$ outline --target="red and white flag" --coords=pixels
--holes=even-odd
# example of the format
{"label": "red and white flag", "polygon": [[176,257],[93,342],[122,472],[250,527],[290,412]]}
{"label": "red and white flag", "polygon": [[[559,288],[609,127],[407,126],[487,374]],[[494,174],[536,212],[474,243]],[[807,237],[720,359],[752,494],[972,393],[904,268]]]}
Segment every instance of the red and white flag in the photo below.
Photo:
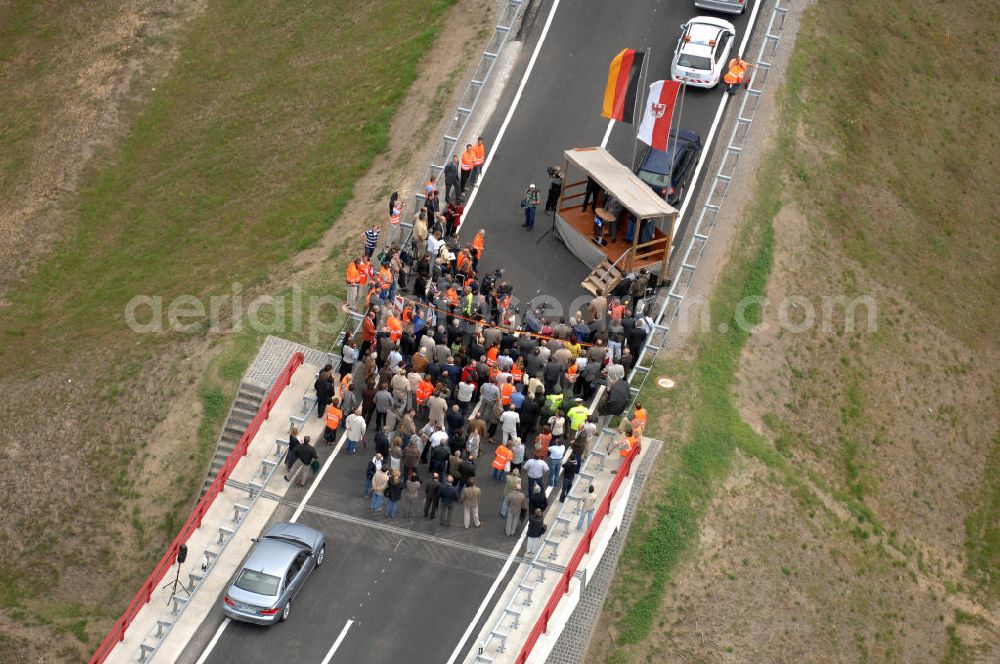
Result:
{"label": "red and white flag", "polygon": [[642,122],[639,128],[637,138],[657,150],[666,151],[672,116],[680,84],[675,81],[665,81],[661,80],[653,83],[650,87]]}

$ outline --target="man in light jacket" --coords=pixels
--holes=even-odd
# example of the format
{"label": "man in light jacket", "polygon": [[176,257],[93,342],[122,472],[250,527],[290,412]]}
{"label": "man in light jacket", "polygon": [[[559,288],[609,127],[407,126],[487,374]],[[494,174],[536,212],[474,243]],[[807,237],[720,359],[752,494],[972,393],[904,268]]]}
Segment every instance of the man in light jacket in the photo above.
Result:
{"label": "man in light jacket", "polygon": [[347,417],[345,424],[347,440],[347,454],[354,454],[359,443],[363,441],[366,431],[367,426],[360,407]]}
{"label": "man in light jacket", "polygon": [[461,492],[461,499],[464,509],[464,529],[470,528],[470,520],[476,528],[482,527],[479,517],[479,508],[481,492],[480,488],[475,485],[475,479],[470,477],[466,480],[466,484],[464,488]]}

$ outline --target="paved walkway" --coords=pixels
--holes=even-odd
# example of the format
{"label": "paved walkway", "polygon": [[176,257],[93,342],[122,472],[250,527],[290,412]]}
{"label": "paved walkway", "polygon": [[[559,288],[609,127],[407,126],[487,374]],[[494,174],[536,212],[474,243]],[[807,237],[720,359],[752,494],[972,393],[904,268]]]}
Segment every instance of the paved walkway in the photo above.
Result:
{"label": "paved walkway", "polygon": [[304,363],[321,368],[327,361],[327,354],[323,351],[288,340],[268,335],[246,373],[244,381],[269,390],[287,363],[289,358],[296,352],[304,353]]}

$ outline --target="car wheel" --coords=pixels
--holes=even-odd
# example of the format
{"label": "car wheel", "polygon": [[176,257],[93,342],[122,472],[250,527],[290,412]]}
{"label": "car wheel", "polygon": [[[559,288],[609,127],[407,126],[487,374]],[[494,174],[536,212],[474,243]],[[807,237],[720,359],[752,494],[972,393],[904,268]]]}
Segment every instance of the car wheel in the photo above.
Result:
{"label": "car wheel", "polygon": [[280,621],[283,622],[287,620],[290,614],[291,600],[289,600],[283,608],[280,615]]}
{"label": "car wheel", "polygon": [[316,557],[316,567],[321,566],[324,561],[325,557],[325,544],[321,546],[321,547]]}

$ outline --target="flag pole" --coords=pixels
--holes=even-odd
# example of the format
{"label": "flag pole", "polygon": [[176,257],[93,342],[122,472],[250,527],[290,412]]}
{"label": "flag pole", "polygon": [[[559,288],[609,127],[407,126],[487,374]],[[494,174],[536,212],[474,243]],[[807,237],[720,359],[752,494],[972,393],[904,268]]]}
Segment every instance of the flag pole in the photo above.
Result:
{"label": "flag pole", "polygon": [[[669,141],[669,135],[671,130],[675,130],[679,132],[679,122],[682,115],[684,99],[687,85],[682,80],[681,84],[680,101],[671,119],[671,125],[668,131],[668,143]],[[672,173],[674,166],[674,161],[679,141],[679,134],[675,142],[669,158],[669,163],[668,186],[672,187]],[[675,117],[677,122],[675,124]]]}
{"label": "flag pole", "polygon": [[[650,55],[650,48],[646,48],[642,66],[640,90],[640,99],[643,103],[634,105],[633,111],[632,126],[636,127],[636,111],[641,108],[644,113],[648,96],[648,90],[646,86],[646,78],[648,70]],[[636,159],[639,140],[637,134],[633,140],[633,151],[631,163],[631,169],[634,173],[636,166]]]}

